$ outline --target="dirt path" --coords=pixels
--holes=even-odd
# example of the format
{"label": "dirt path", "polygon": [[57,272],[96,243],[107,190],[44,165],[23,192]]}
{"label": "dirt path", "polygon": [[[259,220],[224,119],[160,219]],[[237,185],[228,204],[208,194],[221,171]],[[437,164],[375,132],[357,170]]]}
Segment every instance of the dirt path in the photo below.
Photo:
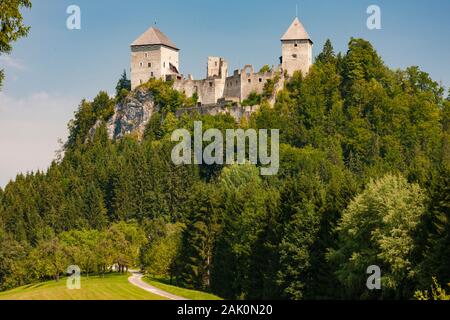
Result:
{"label": "dirt path", "polygon": [[130,270],[129,272],[133,274],[128,278],[129,282],[134,285],[140,288],[149,292],[166,298],[172,300],[188,300],[188,299],[178,296],[172,294],[152,286],[142,280],[143,274],[137,271],[134,271]]}

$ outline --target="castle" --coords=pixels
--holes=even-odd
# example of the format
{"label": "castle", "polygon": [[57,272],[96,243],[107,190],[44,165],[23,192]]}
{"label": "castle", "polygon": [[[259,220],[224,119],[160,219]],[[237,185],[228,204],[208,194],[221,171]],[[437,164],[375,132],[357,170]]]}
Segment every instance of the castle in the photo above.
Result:
{"label": "castle", "polygon": [[282,54],[280,58],[280,63],[277,67],[256,73],[251,65],[247,65],[241,70],[235,70],[232,75],[228,75],[228,65],[226,59],[219,57],[208,57],[206,79],[196,80],[190,75],[186,78],[180,73],[179,55],[180,49],[165,35],[155,27],[150,28],[131,44],[131,80],[133,90],[151,78],[156,78],[174,82],[173,87],[177,90],[184,93],[189,97],[196,95],[198,99],[198,105],[205,106],[232,102],[238,104],[242,103],[253,92],[259,94],[263,93],[264,86],[267,81],[278,77],[284,84],[284,78],[291,76],[297,71],[307,74],[312,64],[312,51],[313,43],[299,19],[296,17],[281,39]]}

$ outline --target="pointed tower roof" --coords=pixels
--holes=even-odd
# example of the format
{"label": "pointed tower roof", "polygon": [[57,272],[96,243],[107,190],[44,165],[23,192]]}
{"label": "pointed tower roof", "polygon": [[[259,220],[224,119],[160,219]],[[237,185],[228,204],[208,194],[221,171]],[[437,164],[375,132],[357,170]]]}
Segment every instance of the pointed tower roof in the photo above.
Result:
{"label": "pointed tower roof", "polygon": [[286,32],[281,39],[281,41],[296,40],[308,40],[312,42],[309,35],[304,27],[298,18],[296,17]]}
{"label": "pointed tower roof", "polygon": [[136,39],[131,45],[131,46],[154,45],[163,45],[174,49],[179,50],[173,42],[164,34],[158,29],[154,27],[152,27],[149,29]]}

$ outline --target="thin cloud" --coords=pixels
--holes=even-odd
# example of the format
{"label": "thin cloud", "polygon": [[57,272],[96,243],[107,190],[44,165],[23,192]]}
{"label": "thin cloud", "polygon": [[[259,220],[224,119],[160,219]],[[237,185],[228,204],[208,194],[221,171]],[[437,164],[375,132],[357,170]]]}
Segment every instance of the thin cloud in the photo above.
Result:
{"label": "thin cloud", "polygon": [[0,63],[3,64],[8,67],[21,71],[26,70],[26,66],[19,60],[7,55],[3,55],[5,56],[0,56]]}
{"label": "thin cloud", "polygon": [[49,93],[44,91],[21,97],[16,97],[0,92],[0,148],[1,152],[0,161],[0,188],[4,187],[7,182],[15,177],[17,173],[46,169],[55,157],[55,151],[60,148],[58,138],[67,139],[67,124],[78,104],[78,99],[59,94]]}

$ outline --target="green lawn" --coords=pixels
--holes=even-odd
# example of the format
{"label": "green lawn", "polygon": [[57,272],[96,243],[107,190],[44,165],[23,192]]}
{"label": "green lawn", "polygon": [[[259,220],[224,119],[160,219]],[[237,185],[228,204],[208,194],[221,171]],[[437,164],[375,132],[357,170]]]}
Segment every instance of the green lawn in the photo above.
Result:
{"label": "green lawn", "polygon": [[82,277],[80,290],[70,290],[66,288],[66,279],[62,279],[58,282],[52,281],[22,287],[0,293],[0,300],[161,300],[165,298],[150,293],[144,290],[134,286],[128,282],[129,275],[125,274],[108,274],[103,278],[96,276],[92,276],[88,278]]}
{"label": "green lawn", "polygon": [[178,296],[186,298],[192,300],[224,300],[219,297],[212,294],[199,291],[192,290],[169,285],[165,279],[159,279],[147,276],[142,278],[144,279],[142,280],[153,286],[157,288]]}

